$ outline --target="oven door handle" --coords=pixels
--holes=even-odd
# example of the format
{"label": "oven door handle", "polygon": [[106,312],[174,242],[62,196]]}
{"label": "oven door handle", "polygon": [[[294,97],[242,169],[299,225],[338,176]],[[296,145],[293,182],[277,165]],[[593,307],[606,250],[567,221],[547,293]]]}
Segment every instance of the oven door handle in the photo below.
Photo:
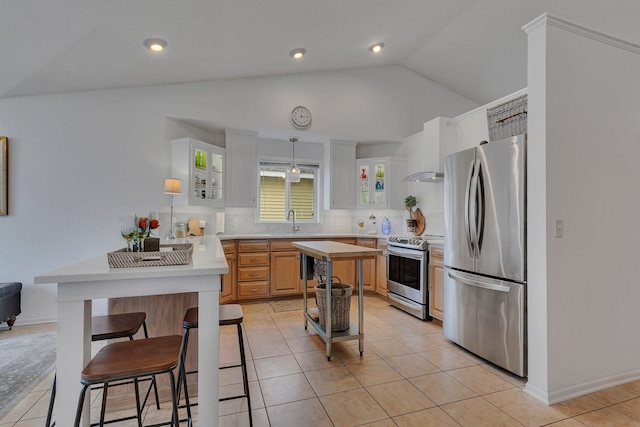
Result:
{"label": "oven door handle", "polygon": [[473,280],[462,277],[450,271],[448,274],[450,278],[456,281],[467,285],[485,289],[508,293],[510,292],[511,288],[507,286],[495,284],[477,280]]}
{"label": "oven door handle", "polygon": [[390,255],[394,255],[406,258],[415,259],[415,260],[422,261],[426,252],[427,251],[411,250],[406,250],[399,248],[388,246],[387,251],[388,256]]}

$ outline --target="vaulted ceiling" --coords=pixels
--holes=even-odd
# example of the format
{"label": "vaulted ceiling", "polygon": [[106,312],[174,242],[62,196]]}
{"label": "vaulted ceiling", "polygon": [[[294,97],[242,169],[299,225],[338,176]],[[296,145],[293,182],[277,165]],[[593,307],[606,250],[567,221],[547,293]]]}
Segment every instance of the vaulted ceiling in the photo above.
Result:
{"label": "vaulted ceiling", "polygon": [[[526,86],[526,35],[520,27],[546,11],[557,16],[640,45],[640,3],[636,0],[426,0],[67,0],[2,0],[0,4],[0,98],[51,93],[177,83],[358,68],[394,64],[402,65],[480,104],[499,98]],[[168,41],[167,50],[155,55],[143,47],[143,39],[158,37]],[[288,55],[291,49],[305,47],[308,53],[303,60],[295,61]],[[367,48],[376,42],[385,42],[382,54],[372,55]]]}

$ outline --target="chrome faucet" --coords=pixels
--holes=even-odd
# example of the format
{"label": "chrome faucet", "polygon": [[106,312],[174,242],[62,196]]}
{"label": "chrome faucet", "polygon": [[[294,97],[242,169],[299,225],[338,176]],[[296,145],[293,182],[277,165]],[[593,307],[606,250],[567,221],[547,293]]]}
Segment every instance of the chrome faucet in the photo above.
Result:
{"label": "chrome faucet", "polygon": [[291,217],[291,214],[293,214],[292,217],[292,227],[293,233],[300,230],[298,225],[296,225],[296,214],[294,209],[290,209],[287,213],[287,215],[286,220],[289,221]]}

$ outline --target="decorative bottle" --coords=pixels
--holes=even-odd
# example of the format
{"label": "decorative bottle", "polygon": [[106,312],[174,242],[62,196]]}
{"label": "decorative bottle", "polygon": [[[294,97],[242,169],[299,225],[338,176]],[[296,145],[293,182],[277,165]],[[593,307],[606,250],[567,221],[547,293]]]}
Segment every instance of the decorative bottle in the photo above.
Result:
{"label": "decorative bottle", "polygon": [[389,235],[391,231],[391,225],[389,219],[386,217],[385,217],[382,222],[381,226],[383,235]]}

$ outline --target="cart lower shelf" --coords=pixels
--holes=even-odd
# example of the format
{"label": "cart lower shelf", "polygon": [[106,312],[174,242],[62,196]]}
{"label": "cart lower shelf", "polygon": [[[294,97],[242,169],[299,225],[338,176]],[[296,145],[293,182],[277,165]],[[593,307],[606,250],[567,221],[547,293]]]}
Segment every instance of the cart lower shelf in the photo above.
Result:
{"label": "cart lower shelf", "polygon": [[[349,329],[342,331],[331,331],[331,337],[328,337],[326,330],[321,327],[319,321],[316,321],[305,311],[305,329],[307,329],[307,325],[309,325],[315,330],[316,330],[325,343],[330,343],[353,340],[364,340],[364,332],[359,332],[357,328],[351,324]],[[361,341],[360,350],[360,356],[363,356],[363,341]],[[327,360],[330,360],[330,354],[327,354]]]}

